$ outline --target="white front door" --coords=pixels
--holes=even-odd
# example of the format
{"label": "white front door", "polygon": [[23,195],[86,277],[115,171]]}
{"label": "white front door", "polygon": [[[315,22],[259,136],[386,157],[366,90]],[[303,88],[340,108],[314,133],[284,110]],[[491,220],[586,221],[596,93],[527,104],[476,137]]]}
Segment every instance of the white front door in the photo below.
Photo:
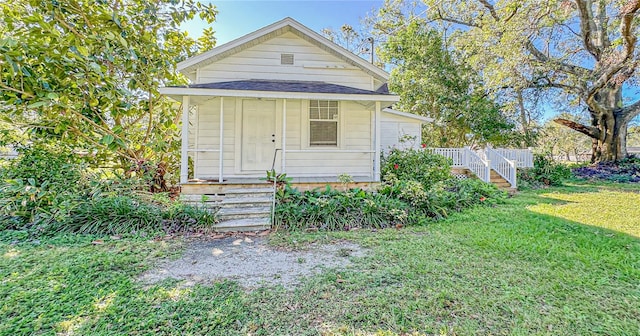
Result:
{"label": "white front door", "polygon": [[242,132],[241,159],[241,170],[246,172],[255,171],[265,172],[271,168],[275,148],[276,120],[276,104],[275,100],[242,100]]}

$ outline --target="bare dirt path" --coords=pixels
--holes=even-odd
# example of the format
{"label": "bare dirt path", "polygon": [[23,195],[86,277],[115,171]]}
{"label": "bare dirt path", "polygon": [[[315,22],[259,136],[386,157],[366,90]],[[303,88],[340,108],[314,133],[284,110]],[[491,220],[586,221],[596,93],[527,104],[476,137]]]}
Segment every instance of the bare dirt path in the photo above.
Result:
{"label": "bare dirt path", "polygon": [[236,281],[245,288],[254,288],[262,286],[281,285],[287,288],[293,288],[304,277],[318,273],[324,268],[343,268],[349,266],[351,257],[360,257],[365,255],[365,250],[357,244],[343,241],[330,244],[313,244],[303,251],[292,251],[268,245],[266,238],[262,237],[229,237],[222,239],[189,242],[183,255],[179,260],[162,262],[155,268],[145,273],[140,277],[140,281],[146,284],[152,284],[169,278],[184,280],[183,286],[192,286],[199,283],[206,284],[227,279]]}

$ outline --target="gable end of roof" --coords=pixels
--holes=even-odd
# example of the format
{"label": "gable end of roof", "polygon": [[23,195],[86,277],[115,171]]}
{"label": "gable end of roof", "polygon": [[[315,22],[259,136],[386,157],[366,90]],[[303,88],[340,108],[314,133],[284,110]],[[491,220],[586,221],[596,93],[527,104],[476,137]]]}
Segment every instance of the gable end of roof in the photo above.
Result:
{"label": "gable end of roof", "polygon": [[387,81],[389,77],[388,73],[342,47],[324,37],[318,33],[303,25],[294,19],[288,17],[284,19],[274,23],[203,53],[190,58],[178,63],[177,70],[185,74],[188,74],[203,66],[227,57],[287,32],[291,32],[308,42],[312,43],[327,52],[345,61],[350,64],[359,68],[382,81]]}

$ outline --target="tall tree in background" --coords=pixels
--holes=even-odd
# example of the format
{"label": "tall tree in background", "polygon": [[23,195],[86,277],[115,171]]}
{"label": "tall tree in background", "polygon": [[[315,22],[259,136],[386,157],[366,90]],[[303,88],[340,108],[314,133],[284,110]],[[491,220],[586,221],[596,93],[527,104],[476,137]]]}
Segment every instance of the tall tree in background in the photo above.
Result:
{"label": "tall tree in background", "polygon": [[148,1],[141,0],[89,1],[60,0],[56,1],[25,0],[0,3],[0,96],[2,120],[29,135],[29,142],[53,141],[70,149],[81,149],[93,154],[97,164],[114,162],[123,169],[140,169],[140,165],[148,166],[151,162],[162,167],[170,163],[178,145],[180,119],[173,103],[158,94],[159,86],[186,83],[185,79],[175,73],[176,63],[201,48],[211,48],[215,43],[212,29],[205,30],[201,40],[194,40],[178,29],[181,24],[197,15],[209,23],[215,21],[216,11],[214,7],[189,0],[170,0]]}
{"label": "tall tree in background", "polygon": [[[640,60],[638,45],[640,0],[593,1],[589,0],[555,0],[549,1],[423,0],[426,6],[425,17],[433,22],[449,23],[450,37],[457,49],[465,53],[470,64],[483,75],[485,84],[497,91],[507,88],[514,90],[555,90],[574,104],[584,106],[589,113],[589,123],[583,124],[559,117],[556,121],[592,138],[592,161],[616,160],[625,156],[627,128],[630,121],[640,114],[640,101],[630,102],[623,98],[623,88],[637,85]],[[402,5],[404,1],[386,1],[385,7],[391,13]]]}
{"label": "tall tree in background", "polygon": [[433,118],[435,123],[427,126],[429,145],[434,146],[458,146],[491,143],[499,145],[513,141],[512,125],[502,115],[498,106],[486,96],[479,77],[460,61],[455,59],[445,47],[440,33],[418,20],[414,20],[391,33],[380,50],[380,57],[382,61],[392,65],[391,75],[389,83],[390,89],[400,95],[401,99],[398,105],[401,110]]}

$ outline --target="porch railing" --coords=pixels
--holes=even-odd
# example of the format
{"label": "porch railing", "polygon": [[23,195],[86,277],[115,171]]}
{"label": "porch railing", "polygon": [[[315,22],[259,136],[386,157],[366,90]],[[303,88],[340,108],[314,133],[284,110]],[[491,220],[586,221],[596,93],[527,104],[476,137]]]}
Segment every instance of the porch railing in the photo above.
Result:
{"label": "porch railing", "polygon": [[481,157],[475,152],[467,148],[463,148],[464,152],[465,160],[465,166],[470,170],[480,179],[485,182],[490,183],[490,176],[491,178],[490,169],[490,161],[486,160]]}
{"label": "porch railing", "polygon": [[450,159],[452,163],[452,167],[463,167],[468,169],[476,175],[480,179],[486,182],[490,182],[491,174],[491,170],[493,170],[509,182],[512,188],[516,188],[517,184],[517,167],[533,167],[533,155],[530,149],[509,149],[499,148],[495,149],[488,147],[487,148],[475,151],[468,148],[428,148],[432,152],[446,157]]}
{"label": "porch railing", "polygon": [[484,151],[490,164],[491,169],[492,169],[501,176],[508,182],[509,182],[512,188],[516,188],[516,173],[517,161],[508,159],[499,152],[487,146]]}
{"label": "porch railing", "polygon": [[446,157],[452,160],[452,167],[465,167],[464,148],[431,148],[432,152]]}
{"label": "porch railing", "polygon": [[486,160],[473,151],[468,148],[429,148],[433,153],[441,155],[451,159],[452,163],[452,167],[463,167],[468,169],[476,175],[480,179],[486,182],[490,182],[490,164],[488,160]]}
{"label": "porch railing", "polygon": [[533,152],[529,149],[511,149],[497,148],[493,149],[508,160],[516,161],[518,167],[529,168],[533,167]]}

